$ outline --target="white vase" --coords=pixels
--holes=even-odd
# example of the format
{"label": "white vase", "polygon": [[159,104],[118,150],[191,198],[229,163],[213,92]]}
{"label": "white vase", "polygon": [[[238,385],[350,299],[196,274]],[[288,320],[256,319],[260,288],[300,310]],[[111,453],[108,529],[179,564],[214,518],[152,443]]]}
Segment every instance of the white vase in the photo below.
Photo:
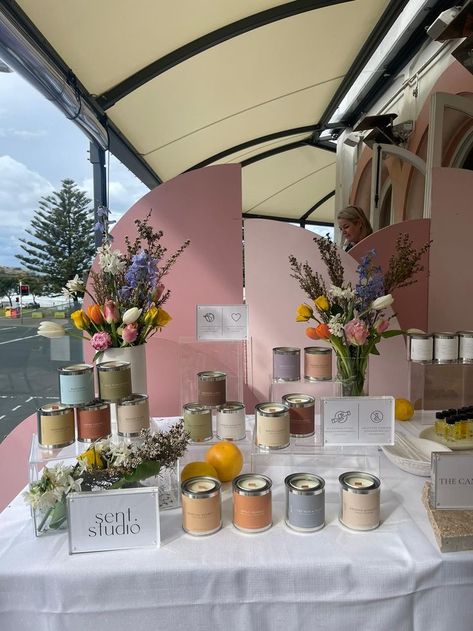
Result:
{"label": "white vase", "polygon": [[147,383],[146,354],[146,344],[142,344],[135,346],[130,346],[118,348],[110,348],[105,351],[98,362],[99,363],[110,361],[120,361],[129,362],[131,366],[132,393],[136,394],[148,394]]}

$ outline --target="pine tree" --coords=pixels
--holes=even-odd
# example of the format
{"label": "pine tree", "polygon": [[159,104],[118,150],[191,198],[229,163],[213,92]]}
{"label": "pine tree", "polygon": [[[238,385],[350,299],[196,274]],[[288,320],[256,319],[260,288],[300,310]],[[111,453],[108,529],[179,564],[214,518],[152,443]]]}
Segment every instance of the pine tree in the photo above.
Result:
{"label": "pine tree", "polygon": [[91,200],[87,198],[84,192],[80,191],[73,180],[64,179],[61,190],[55,191],[50,195],[42,197],[38,203],[39,207],[36,211],[31,223],[31,228],[25,231],[35,240],[20,239],[21,247],[25,254],[16,255],[26,268],[44,277],[46,289],[49,293],[59,293],[66,283],[77,274],[81,279],[90,266],[95,249],[93,230],[94,223],[92,211],[89,207]]}

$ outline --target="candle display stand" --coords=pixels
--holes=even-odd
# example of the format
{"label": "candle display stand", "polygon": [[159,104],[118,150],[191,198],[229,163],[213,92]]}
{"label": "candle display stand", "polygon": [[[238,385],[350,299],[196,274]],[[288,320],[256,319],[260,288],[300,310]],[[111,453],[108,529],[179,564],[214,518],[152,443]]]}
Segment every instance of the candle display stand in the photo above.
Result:
{"label": "candle display stand", "polygon": [[297,393],[309,395],[314,397],[316,402],[316,414],[319,410],[318,407],[321,397],[334,396],[340,396],[341,384],[337,380],[317,381],[309,381],[303,379],[296,381],[272,381],[268,401],[277,402],[281,402],[284,395]]}
{"label": "candle display stand", "polygon": [[431,362],[426,363],[409,361],[409,390],[408,397],[417,410],[438,410],[452,408],[457,408],[473,403],[473,363],[465,363],[455,362],[442,364]]}

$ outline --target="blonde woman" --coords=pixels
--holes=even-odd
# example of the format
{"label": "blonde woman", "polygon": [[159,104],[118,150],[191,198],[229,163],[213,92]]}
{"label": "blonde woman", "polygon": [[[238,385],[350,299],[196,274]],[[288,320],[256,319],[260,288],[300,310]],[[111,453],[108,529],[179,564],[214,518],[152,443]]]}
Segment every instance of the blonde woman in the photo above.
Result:
{"label": "blonde woman", "polygon": [[337,216],[338,226],[342,234],[343,240],[343,247],[345,251],[349,251],[354,246],[367,236],[373,232],[371,225],[364,212],[360,207],[354,206],[349,206],[338,212]]}

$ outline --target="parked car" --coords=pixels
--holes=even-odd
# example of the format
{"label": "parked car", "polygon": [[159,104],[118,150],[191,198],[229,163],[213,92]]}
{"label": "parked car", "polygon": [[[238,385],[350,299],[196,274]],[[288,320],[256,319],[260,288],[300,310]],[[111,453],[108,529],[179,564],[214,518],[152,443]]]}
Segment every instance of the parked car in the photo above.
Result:
{"label": "parked car", "polygon": [[40,304],[36,302],[31,302],[26,305],[27,308],[31,308],[36,309],[40,308]]}

